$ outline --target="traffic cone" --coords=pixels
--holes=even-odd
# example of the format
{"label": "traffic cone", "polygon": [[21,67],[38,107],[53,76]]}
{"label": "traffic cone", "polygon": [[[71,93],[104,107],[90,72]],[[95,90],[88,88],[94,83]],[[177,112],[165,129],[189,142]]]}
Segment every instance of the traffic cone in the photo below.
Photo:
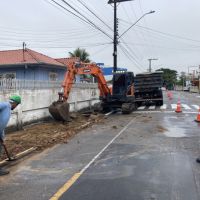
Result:
{"label": "traffic cone", "polygon": [[195,119],[196,122],[200,123],[200,106],[199,108],[196,120]]}
{"label": "traffic cone", "polygon": [[172,100],[173,95],[171,91],[169,94],[169,99]]}
{"label": "traffic cone", "polygon": [[167,93],[168,99],[170,96],[170,92],[168,90]]}
{"label": "traffic cone", "polygon": [[180,99],[179,101],[178,99],[177,107],[175,111],[177,113],[178,113],[182,112],[181,107]]}

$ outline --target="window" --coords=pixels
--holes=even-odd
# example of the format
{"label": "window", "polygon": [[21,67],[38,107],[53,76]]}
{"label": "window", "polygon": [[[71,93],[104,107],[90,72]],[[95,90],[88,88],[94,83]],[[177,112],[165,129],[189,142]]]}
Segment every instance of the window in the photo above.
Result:
{"label": "window", "polygon": [[58,74],[53,72],[50,72],[49,75],[49,80],[52,81],[57,81],[58,79]]}
{"label": "window", "polygon": [[16,79],[16,73],[14,72],[10,72],[8,73],[1,73],[0,75],[0,79]]}
{"label": "window", "polygon": [[4,76],[5,79],[16,79],[16,73],[5,73]]}
{"label": "window", "polygon": [[1,73],[0,76],[0,86],[5,86],[5,88],[10,89],[14,88],[16,84],[16,82],[11,80],[16,79],[16,73],[14,72],[10,72],[8,73]]}

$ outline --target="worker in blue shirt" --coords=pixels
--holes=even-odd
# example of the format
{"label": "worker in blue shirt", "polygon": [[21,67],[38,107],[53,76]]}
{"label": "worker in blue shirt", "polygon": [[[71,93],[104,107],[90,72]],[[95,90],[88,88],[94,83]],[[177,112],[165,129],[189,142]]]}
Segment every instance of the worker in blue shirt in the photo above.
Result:
{"label": "worker in blue shirt", "polygon": [[[9,102],[0,102],[0,157],[3,149],[3,147],[2,145],[4,141],[5,135],[4,131],[7,125],[11,115],[11,110],[14,110],[17,106],[17,105],[21,103],[21,97],[17,95],[14,95],[10,97]],[[9,173],[10,172],[2,168],[0,168],[0,176],[5,175]]]}

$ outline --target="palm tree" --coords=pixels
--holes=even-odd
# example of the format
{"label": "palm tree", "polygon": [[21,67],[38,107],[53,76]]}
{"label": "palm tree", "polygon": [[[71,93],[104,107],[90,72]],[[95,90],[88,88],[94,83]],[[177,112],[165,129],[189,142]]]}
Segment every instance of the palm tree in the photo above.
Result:
{"label": "palm tree", "polygon": [[[85,49],[78,48],[76,49],[72,52],[69,52],[70,57],[77,57],[81,60],[80,61],[87,63],[91,62],[90,61],[89,57],[89,53],[87,53]],[[81,78],[85,80],[88,79],[91,81],[92,80],[92,76],[90,75],[80,75]]]}
{"label": "palm tree", "polygon": [[88,51],[87,53],[85,49],[78,48],[76,49],[72,52],[69,52],[70,57],[76,57],[80,58],[80,61],[85,62],[90,62],[89,55]]}

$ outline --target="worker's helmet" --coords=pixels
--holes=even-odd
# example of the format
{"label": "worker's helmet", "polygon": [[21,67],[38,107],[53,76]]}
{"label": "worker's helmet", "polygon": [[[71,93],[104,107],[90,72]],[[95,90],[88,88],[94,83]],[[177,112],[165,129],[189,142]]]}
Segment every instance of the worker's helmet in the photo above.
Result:
{"label": "worker's helmet", "polygon": [[14,95],[9,98],[9,99],[13,101],[18,104],[22,103],[21,102],[21,97],[18,95]]}

